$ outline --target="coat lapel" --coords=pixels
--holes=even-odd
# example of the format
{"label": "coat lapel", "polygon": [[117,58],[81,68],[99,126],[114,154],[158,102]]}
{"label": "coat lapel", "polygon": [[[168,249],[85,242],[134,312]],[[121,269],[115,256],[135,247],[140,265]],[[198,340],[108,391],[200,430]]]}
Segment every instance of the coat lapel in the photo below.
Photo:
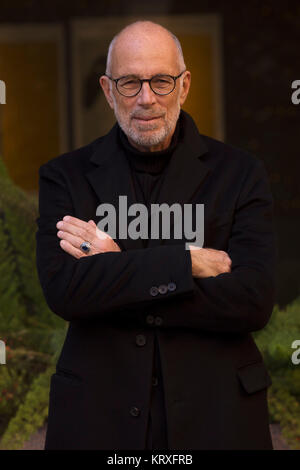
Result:
{"label": "coat lapel", "polygon": [[[210,170],[210,168],[201,161],[200,157],[207,153],[208,149],[199,133],[197,128],[192,118],[185,112],[181,110],[181,116],[184,132],[184,138],[180,140],[173,154],[167,169],[161,188],[157,201],[158,204],[166,203],[170,206],[175,203],[179,203],[183,209],[183,205],[189,203],[203,182]],[[166,239],[158,240],[150,238],[148,246],[151,247],[163,244],[169,242]],[[171,218],[171,227],[174,225]]]}
{"label": "coat lapel", "polygon": [[[109,203],[116,209],[116,241],[124,250],[144,248],[141,239],[134,240],[128,237],[124,239],[119,237],[119,196],[127,196],[127,208],[136,202],[130,167],[125,154],[118,140],[118,127],[117,122],[109,133],[98,142],[90,160],[97,167],[85,174],[98,197],[99,203]],[[174,203],[184,204],[189,202],[207,175],[209,168],[198,158],[205,154],[208,150],[192,118],[185,112],[181,111],[185,132],[184,137],[178,144],[171,159],[164,177],[156,204],[166,203],[170,206]],[[160,240],[150,239],[148,245],[150,247],[163,244],[167,240]]]}
{"label": "coat lapel", "polygon": [[109,203],[116,209],[116,237],[115,241],[125,250],[143,248],[143,244],[141,239],[134,240],[130,238],[119,238],[119,196],[127,196],[127,207],[137,202],[135,196],[129,165],[125,154],[122,148],[118,143],[118,125],[116,124],[106,136],[102,138],[95,151],[90,159],[92,163],[97,165],[97,168],[85,174],[99,199],[99,205],[103,203]]}

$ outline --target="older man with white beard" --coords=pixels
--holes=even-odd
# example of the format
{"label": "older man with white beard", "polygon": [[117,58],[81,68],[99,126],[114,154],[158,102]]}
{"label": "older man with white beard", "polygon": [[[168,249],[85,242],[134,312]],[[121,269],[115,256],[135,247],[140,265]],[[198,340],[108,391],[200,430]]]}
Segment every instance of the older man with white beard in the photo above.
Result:
{"label": "older man with white beard", "polygon": [[[271,382],[260,353],[250,333],[264,327],[271,315],[274,299],[274,241],[272,225],[272,198],[265,169],[259,160],[246,153],[205,136],[200,135],[191,117],[181,109],[189,92],[192,75],[186,68],[179,40],[162,26],[148,21],[139,21],[124,28],[111,42],[108,53],[106,73],[100,77],[100,84],[117,121],[110,133],[82,148],[56,158],[40,167],[40,214],[37,236],[37,265],[46,300],[55,313],[71,323],[51,384],[46,449],[271,449],[272,445],[268,426],[267,389]],[[205,204],[204,245],[202,249],[186,249],[186,239],[142,237],[138,239],[114,239],[98,227],[95,220],[99,203],[117,205],[118,197],[126,195],[131,206],[139,202],[149,208],[152,203],[191,205]]]}

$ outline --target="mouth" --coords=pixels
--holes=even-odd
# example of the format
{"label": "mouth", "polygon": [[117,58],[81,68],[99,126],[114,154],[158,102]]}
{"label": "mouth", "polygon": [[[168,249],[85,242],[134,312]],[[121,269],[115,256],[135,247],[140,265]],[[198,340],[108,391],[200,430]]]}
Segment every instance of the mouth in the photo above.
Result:
{"label": "mouth", "polygon": [[155,117],[136,117],[132,118],[139,122],[144,123],[151,123],[156,121],[162,117],[163,116],[159,116]]}

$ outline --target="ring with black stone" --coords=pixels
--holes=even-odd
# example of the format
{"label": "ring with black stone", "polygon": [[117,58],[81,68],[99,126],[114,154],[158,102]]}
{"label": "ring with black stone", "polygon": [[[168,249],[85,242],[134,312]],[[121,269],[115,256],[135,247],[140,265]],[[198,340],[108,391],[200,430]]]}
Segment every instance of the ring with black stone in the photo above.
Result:
{"label": "ring with black stone", "polygon": [[80,245],[80,249],[85,253],[89,253],[91,249],[91,244],[88,242],[84,242]]}

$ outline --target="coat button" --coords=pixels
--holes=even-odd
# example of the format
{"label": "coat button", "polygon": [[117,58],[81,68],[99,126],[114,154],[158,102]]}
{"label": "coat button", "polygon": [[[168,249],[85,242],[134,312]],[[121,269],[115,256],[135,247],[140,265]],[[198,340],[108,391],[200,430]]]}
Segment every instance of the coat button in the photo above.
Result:
{"label": "coat button", "polygon": [[177,286],[176,285],[174,282],[172,282],[167,285],[169,286],[167,286],[169,291],[171,292],[175,290]]}
{"label": "coat button", "polygon": [[158,315],[155,319],[155,325],[159,326],[161,325],[163,321],[161,317],[159,316]]}
{"label": "coat button", "polygon": [[158,295],[159,291],[158,291],[157,287],[153,286],[152,288],[151,286],[150,292],[151,296],[155,296]]}
{"label": "coat button", "polygon": [[160,285],[158,288],[158,290],[160,294],[164,294],[168,291],[168,287],[165,285]]}
{"label": "coat button", "polygon": [[136,407],[132,407],[130,410],[130,414],[135,417],[139,416],[140,412],[140,410]]}
{"label": "coat button", "polygon": [[139,333],[136,337],[136,344],[139,346],[144,346],[146,343],[146,339],[144,335],[140,334]]}
{"label": "coat button", "polygon": [[147,314],[146,320],[147,324],[151,325],[152,324],[154,323],[154,316],[150,314],[148,316]]}
{"label": "coat button", "polygon": [[152,384],[153,386],[157,386],[158,382],[158,381],[157,377],[153,376],[155,377],[152,377]]}

